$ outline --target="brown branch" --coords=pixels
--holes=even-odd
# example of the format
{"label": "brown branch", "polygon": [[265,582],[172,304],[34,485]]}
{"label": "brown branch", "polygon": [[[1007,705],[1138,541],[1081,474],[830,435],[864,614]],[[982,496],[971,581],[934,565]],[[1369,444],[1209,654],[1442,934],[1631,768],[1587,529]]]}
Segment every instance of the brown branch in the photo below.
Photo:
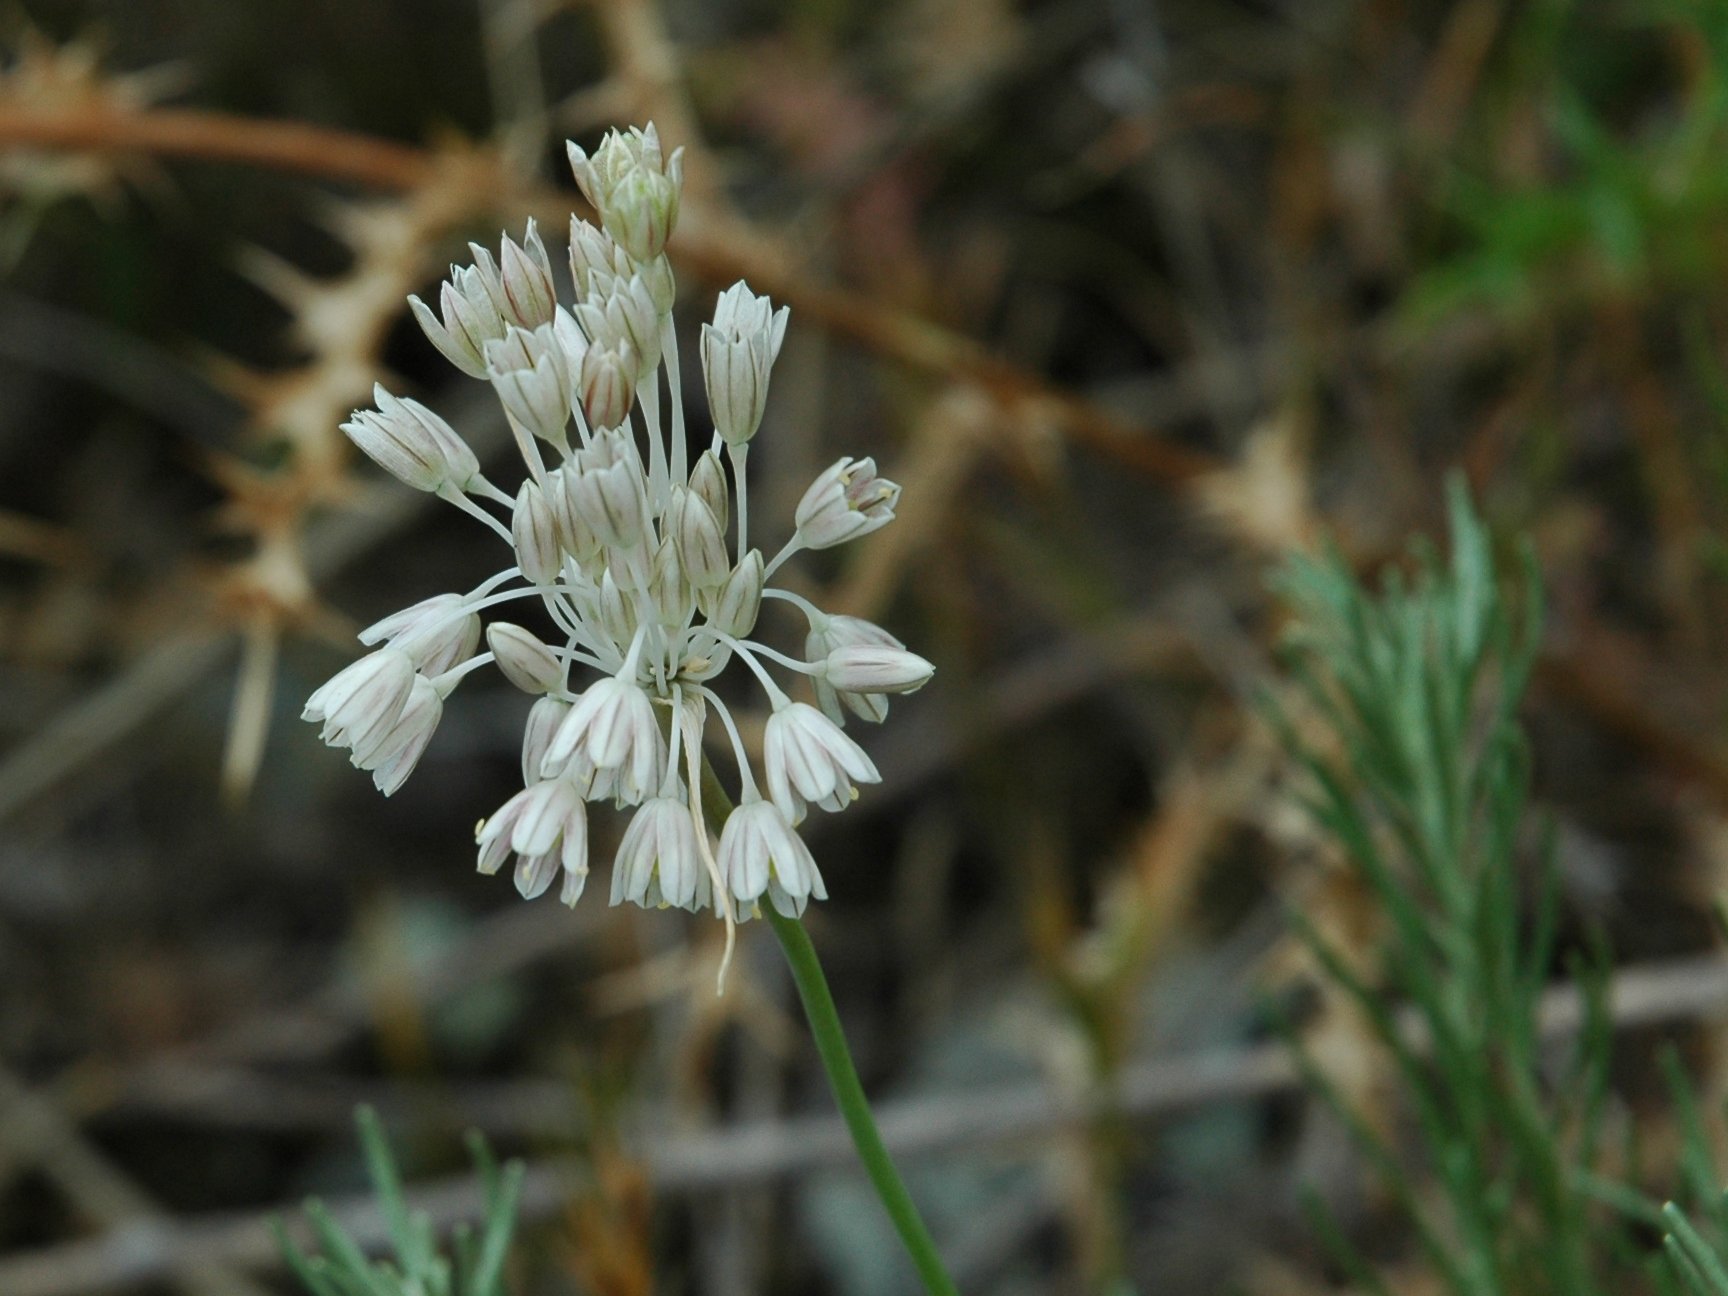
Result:
{"label": "brown branch", "polygon": [[1156,480],[1182,485],[1223,464],[1216,457],[1177,445],[1087,399],[1047,383],[994,354],[976,340],[921,317],[887,307],[863,295],[835,287],[811,286],[799,266],[761,250],[756,242],[734,238],[729,228],[698,227],[676,240],[672,252],[680,263],[711,283],[744,277],[756,290],[791,304],[795,311],[876,352],[921,370],[979,386],[1010,415],[1040,419],[1066,432],[1075,441]]}
{"label": "brown branch", "polygon": [[144,153],[240,163],[392,190],[413,188],[423,182],[432,171],[431,155],[422,149],[363,134],[292,121],[262,120],[205,110],[157,108],[130,112],[99,110],[52,113],[23,110],[0,110],[0,149],[48,149],[112,155]]}
{"label": "brown branch", "polygon": [[[1150,431],[1079,396],[1044,382],[955,331],[840,288],[810,286],[805,270],[730,217],[692,202],[671,252],[678,263],[711,283],[747,278],[759,289],[873,350],[915,368],[979,386],[1012,414],[1044,418],[1080,443],[1154,479],[1181,484],[1220,464],[1213,457],[1157,439]],[[408,189],[425,182],[434,170],[434,156],[427,150],[358,133],[298,123],[195,110],[147,109],[129,113],[90,112],[61,115],[0,110],[0,148],[50,148],[107,154],[146,153],[246,163],[390,190]],[[526,193],[527,203],[551,202],[551,192]],[[557,195],[567,207],[574,196]]]}

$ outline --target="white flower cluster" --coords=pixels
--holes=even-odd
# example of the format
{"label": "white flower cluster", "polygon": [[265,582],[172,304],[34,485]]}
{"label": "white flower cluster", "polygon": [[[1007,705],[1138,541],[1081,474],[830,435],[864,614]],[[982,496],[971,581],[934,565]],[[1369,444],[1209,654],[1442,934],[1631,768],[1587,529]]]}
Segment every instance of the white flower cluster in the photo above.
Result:
{"label": "white flower cluster", "polygon": [[[610,900],[748,915],[763,897],[790,917],[827,892],[797,828],[810,804],[838,812],[879,775],[870,757],[842,730],[846,713],[874,723],[886,718],[889,695],[919,689],[933,668],[877,625],[833,614],[767,582],[790,555],[862,537],[891,521],[900,489],[865,459],[842,458],[817,478],[798,505],[791,537],[771,560],[750,544],[746,463],[788,317],[740,283],[725,291],[701,334],[700,357],[715,429],[710,447],[690,465],[671,312],[675,284],[663,250],[679,213],[680,153],[664,157],[653,126],[609,135],[594,156],[568,148],[578,185],[600,214],[601,228],[571,218],[570,262],[577,302],[559,305],[547,251],[531,222],[521,244],[506,237],[496,260],[483,247],[442,286],[438,311],[411,297],[412,312],[433,344],[463,372],[493,384],[528,471],[514,498],[487,481],[467,444],[432,410],[377,388],[375,409],[356,413],[343,429],[363,452],[409,486],[435,493],[489,525],[513,548],[515,563],[468,592],[437,595],[380,621],[359,636],[375,649],[315,691],[303,712],[388,795],[402,785],[425,749],[452,688],[473,669],[493,662],[513,685],[534,696],[521,751],[524,788],[478,828],[479,870],[494,874],[513,856],[517,890],[534,898],[560,879],[565,904],[581,896],[590,868],[587,805],[603,801],[634,809],[613,864]],[[734,752],[742,793],[713,843],[701,803],[702,740],[710,717],[718,717]],[[735,659],[759,682],[769,704],[760,784],[714,679]],[[752,640],[764,599],[786,601],[809,625],[801,659]],[[481,611],[520,599],[540,605],[552,640],[509,621],[482,626]],[[810,678],[817,705],[792,700],[769,672],[770,663]],[[671,400],[662,419],[661,373]]]}

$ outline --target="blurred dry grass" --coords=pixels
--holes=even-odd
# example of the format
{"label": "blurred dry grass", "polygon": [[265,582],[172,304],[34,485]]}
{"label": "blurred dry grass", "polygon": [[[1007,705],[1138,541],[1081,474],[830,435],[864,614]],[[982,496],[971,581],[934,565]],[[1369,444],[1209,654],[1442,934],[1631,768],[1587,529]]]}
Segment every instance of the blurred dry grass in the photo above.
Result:
{"label": "blurred dry grass", "polygon": [[[1639,1083],[1656,1032],[1678,1034],[1720,1091],[1722,984],[1702,952],[1721,871],[1728,432],[1725,49],[1721,6],[1451,4],[911,0],[897,7],[500,0],[240,6],[59,1],[8,12],[0,33],[0,743],[0,1293],[247,1289],[234,1270],[269,1258],[251,1214],[357,1182],[346,1121],[361,1097],[389,1110],[430,1202],[459,1212],[460,1124],[474,1121],[538,1161],[517,1291],[905,1291],[849,1171],[773,950],[750,940],[728,997],[711,997],[715,934],[667,916],[531,905],[468,869],[471,824],[504,794],[517,718],[503,691],[464,697],[415,780],[388,804],[289,718],[371,617],[480,570],[456,527],[351,464],[336,424],[380,376],[412,388],[487,446],[486,403],[443,378],[402,308],[470,238],[569,210],[558,140],[650,116],[692,156],[679,274],[707,290],[744,276],[794,309],[760,453],[764,507],[785,506],[836,452],[872,453],[907,490],[896,526],[817,571],[825,604],[880,618],[935,657],[942,673],[874,742],[887,781],[816,845],[836,898],[812,921],[893,1139],[934,1150],[912,1168],[966,1291],[1306,1292],[1335,1289],[1294,1211],[1298,1180],[1317,1179],[1358,1225],[1376,1214],[1336,1130],[1291,1091],[1256,999],[1315,993],[1277,917],[1285,901],[1341,934],[1374,924],[1290,809],[1281,762],[1255,714],[1275,621],[1261,578],[1276,555],[1329,538],[1366,564],[1435,524],[1441,469],[1462,463],[1501,529],[1535,537],[1554,607],[1532,724],[1541,794],[1558,823],[1573,931],[1600,922],[1655,1009],[1627,1015],[1625,1122],[1655,1125]],[[1347,1011],[1320,996],[1304,1017],[1311,1047],[1365,1096],[1384,1089]]]}

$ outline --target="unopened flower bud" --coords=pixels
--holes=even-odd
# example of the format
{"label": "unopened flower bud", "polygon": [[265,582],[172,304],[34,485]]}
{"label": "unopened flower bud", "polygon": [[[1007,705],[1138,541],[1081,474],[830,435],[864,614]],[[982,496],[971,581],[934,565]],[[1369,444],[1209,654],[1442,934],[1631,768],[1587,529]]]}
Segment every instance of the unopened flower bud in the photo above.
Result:
{"label": "unopened flower bud", "polygon": [[622,591],[633,593],[645,591],[648,587],[652,574],[652,556],[641,545],[628,548],[608,547],[604,552],[607,572]]}
{"label": "unopened flower bud", "polygon": [[530,480],[525,481],[516,499],[512,521],[512,536],[520,568],[524,576],[535,585],[556,583],[562,568],[562,553],[552,512],[539,486]]}
{"label": "unopened flower bud", "polygon": [[710,449],[699,457],[691,473],[689,489],[707,504],[723,535],[729,522],[729,489],[725,471],[716,452]]}
{"label": "unopened flower bud", "polygon": [[634,636],[637,626],[634,609],[624,590],[618,584],[608,569],[600,579],[599,614],[602,627],[615,644],[628,644]]}
{"label": "unopened flower bud", "polygon": [[598,431],[619,428],[628,418],[639,373],[637,353],[627,339],[621,339],[613,346],[603,347],[591,344],[583,354],[577,381],[578,393],[589,425]]}
{"label": "unopened flower bud", "polygon": [[516,323],[528,330],[551,321],[556,301],[548,254],[539,236],[534,220],[529,218],[523,246],[506,237],[502,240],[499,265],[501,287],[508,311]]}
{"label": "unopened flower bud", "polygon": [[719,631],[737,638],[747,637],[754,628],[760,609],[764,579],[764,561],[759,550],[751,549],[718,590],[708,595],[709,607],[705,609],[710,624]]}
{"label": "unopened flower bud", "polygon": [[831,547],[877,530],[892,520],[901,489],[895,482],[877,476],[873,459],[854,460],[844,456],[818,477],[804,495],[795,512],[796,532],[804,547],[816,550]]}
{"label": "unopened flower bud", "polygon": [[904,694],[917,691],[933,676],[935,667],[925,659],[903,649],[867,644],[854,644],[833,649],[823,664],[823,677],[836,688],[845,691],[865,693]]}
{"label": "unopened flower bud", "polygon": [[627,134],[611,131],[592,157],[572,142],[568,146],[569,161],[580,189],[597,210],[607,233],[638,263],[659,257],[677,220],[682,185],[681,148],[664,160],[653,124],[642,130],[633,129]]}
{"label": "unopened flower bud", "polygon": [[730,564],[723,533],[711,509],[699,495],[686,488],[674,488],[666,513],[666,529],[677,545],[684,572],[691,584],[701,589],[722,585],[730,574]]}
{"label": "unopened flower bud", "polygon": [[530,332],[513,326],[506,338],[489,343],[486,348],[487,374],[504,407],[517,424],[548,443],[565,450],[568,444],[564,428],[570,416],[570,376],[563,348],[554,337],[550,324]]}
{"label": "unopened flower bud", "polygon": [[652,561],[646,591],[650,607],[658,624],[670,627],[680,627],[694,610],[694,593],[686,575],[677,545],[669,536],[659,544]]}
{"label": "unopened flower bud", "polygon": [[452,265],[450,278],[440,288],[441,319],[417,296],[408,297],[411,311],[427,337],[441,353],[462,371],[472,377],[485,377],[484,347],[487,343],[503,336],[508,322],[500,313],[481,273],[473,267],[459,267]]}
{"label": "unopened flower bud", "polygon": [[375,411],[356,411],[342,429],[362,452],[404,483],[422,491],[464,490],[479,474],[479,464],[471,449],[442,418],[416,401],[394,397],[380,385],[374,385]]}
{"label": "unopened flower bud", "polygon": [[633,444],[624,436],[602,436],[566,466],[567,488],[571,496],[571,504],[606,545],[627,549],[639,543],[647,528],[646,506],[639,458]]}
{"label": "unopened flower bud", "polygon": [[511,684],[529,694],[545,694],[561,686],[564,676],[562,664],[549,646],[525,628],[506,622],[493,622],[486,630],[487,643],[500,670]]}
{"label": "unopened flower bud", "polygon": [[783,339],[788,313],[785,307],[774,313],[767,298],[755,296],[741,280],[720,296],[713,323],[703,326],[699,348],[714,426],[728,445],[746,444],[758,431],[765,405],[771,369]]}
{"label": "unopened flower bud", "polygon": [[548,473],[546,494],[564,550],[586,569],[602,548],[601,540],[575,504],[571,488],[579,476],[579,469],[571,464]]}
{"label": "unopened flower bud", "polygon": [[681,177],[681,149],[672,162],[672,174],[662,174],[640,166],[626,173],[612,191],[606,214],[606,224],[622,247],[636,260],[644,261],[657,257],[664,251],[679,212]]}

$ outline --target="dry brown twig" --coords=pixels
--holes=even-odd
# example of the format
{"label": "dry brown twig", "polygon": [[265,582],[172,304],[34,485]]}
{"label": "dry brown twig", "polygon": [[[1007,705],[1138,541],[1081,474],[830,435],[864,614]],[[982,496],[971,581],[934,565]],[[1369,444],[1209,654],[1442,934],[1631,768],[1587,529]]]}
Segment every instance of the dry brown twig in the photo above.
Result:
{"label": "dry brown twig", "polygon": [[[1180,484],[1217,465],[1210,456],[1157,440],[1143,429],[1085,399],[1055,387],[994,356],[971,338],[844,290],[818,287],[805,269],[754,233],[741,231],[732,219],[702,212],[699,188],[693,183],[687,218],[671,251],[677,261],[705,280],[722,282],[745,277],[760,290],[880,354],[920,370],[975,384],[1016,417],[1034,417],[1065,431],[1078,442],[1156,479]],[[113,155],[139,152],[284,169],[383,190],[407,191],[427,183],[436,158],[425,150],[349,132],[193,110],[148,109],[133,113],[95,112],[63,117],[0,108],[0,147],[53,148]],[[572,196],[525,188],[513,197],[523,210],[568,209]]]}

